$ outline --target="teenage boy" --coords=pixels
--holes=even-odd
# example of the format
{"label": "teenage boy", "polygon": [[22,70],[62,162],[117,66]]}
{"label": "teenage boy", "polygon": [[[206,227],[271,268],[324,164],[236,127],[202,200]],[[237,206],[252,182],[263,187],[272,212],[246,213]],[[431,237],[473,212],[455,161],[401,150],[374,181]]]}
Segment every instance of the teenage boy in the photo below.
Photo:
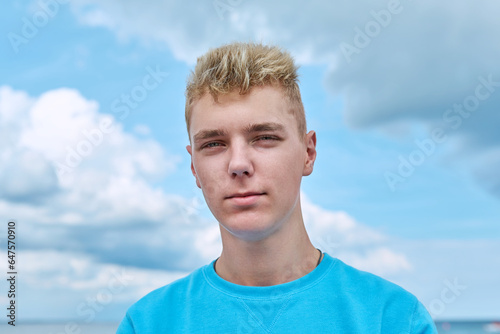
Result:
{"label": "teenage boy", "polygon": [[307,132],[305,115],[297,80],[297,68],[289,54],[277,48],[251,43],[233,43],[210,51],[199,59],[187,85],[185,114],[190,143],[186,148],[191,157],[191,169],[197,185],[202,191],[209,208],[219,223],[223,248],[220,257],[183,278],[150,293],[131,307],[119,327],[118,333],[378,333],[437,333],[432,320],[422,304],[412,295],[398,286],[371,274],[357,270],[314,247],[305,229],[301,210],[300,187],[302,177],[311,174],[316,157],[316,135],[314,131]]}

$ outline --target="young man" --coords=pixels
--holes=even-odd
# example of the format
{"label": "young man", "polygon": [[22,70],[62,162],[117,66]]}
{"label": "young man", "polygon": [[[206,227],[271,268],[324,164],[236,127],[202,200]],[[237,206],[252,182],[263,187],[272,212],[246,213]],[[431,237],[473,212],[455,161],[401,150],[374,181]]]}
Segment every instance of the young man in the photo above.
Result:
{"label": "young man", "polygon": [[297,81],[297,69],[290,55],[277,48],[254,44],[233,43],[210,51],[199,59],[187,85],[186,120],[190,143],[186,148],[191,156],[191,169],[211,211],[219,223],[223,247],[220,257],[186,277],[148,294],[129,309],[117,333],[408,333],[437,333],[432,320],[422,304],[412,295],[401,288],[378,277],[353,268],[312,246],[304,226],[300,202],[300,186],[302,177],[311,174],[316,156],[316,135],[314,131],[307,132],[304,110]]}

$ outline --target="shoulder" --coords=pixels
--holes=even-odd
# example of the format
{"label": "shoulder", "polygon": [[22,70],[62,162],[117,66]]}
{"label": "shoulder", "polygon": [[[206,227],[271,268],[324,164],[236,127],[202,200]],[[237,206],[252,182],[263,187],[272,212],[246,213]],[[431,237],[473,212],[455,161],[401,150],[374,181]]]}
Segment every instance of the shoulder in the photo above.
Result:
{"label": "shoulder", "polygon": [[200,267],[184,277],[178,279],[164,286],[154,290],[145,295],[130,307],[127,314],[133,315],[137,313],[147,313],[144,311],[154,311],[155,309],[164,308],[169,305],[175,305],[178,300],[182,299],[192,291],[194,287],[199,286],[203,277],[202,271],[204,267]]}
{"label": "shoulder", "polygon": [[407,333],[437,333],[432,318],[421,302],[414,295],[398,285],[376,275],[352,267],[336,259],[334,274],[338,276],[337,284],[340,284],[340,290],[346,299],[353,303],[357,309],[363,310],[365,315],[371,312],[379,315],[381,319],[386,319],[388,322],[380,326],[389,328],[392,327],[396,328],[397,319],[407,319]]}
{"label": "shoulder", "polygon": [[381,277],[371,273],[357,269],[337,259],[335,265],[334,275],[337,275],[339,281],[338,283],[342,285],[342,290],[347,293],[358,293],[356,294],[364,293],[374,297],[378,296],[391,297],[396,297],[413,301],[417,301],[416,297],[412,294],[398,285],[387,280]]}
{"label": "shoulder", "polygon": [[391,328],[404,328],[404,333],[432,334],[437,333],[432,318],[421,302],[411,293],[400,286],[376,275],[355,268],[337,259],[336,259],[332,268],[331,275],[331,282],[338,286],[339,295],[335,297],[341,300],[343,305],[349,305],[350,309],[358,312],[369,319],[378,326],[383,329],[381,332],[392,332]]}
{"label": "shoulder", "polygon": [[205,281],[203,273],[205,266],[197,269],[188,275],[152,291],[130,306],[121,322],[117,333],[123,334],[140,333],[150,333],[169,332],[169,328],[182,325],[186,301],[199,300],[200,289],[203,285]]}

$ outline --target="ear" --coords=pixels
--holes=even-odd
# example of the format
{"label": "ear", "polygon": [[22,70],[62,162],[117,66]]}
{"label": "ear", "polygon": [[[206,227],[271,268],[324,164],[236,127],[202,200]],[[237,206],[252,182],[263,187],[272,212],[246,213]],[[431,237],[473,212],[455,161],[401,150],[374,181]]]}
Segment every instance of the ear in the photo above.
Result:
{"label": "ear", "polygon": [[303,176],[307,176],[311,174],[313,170],[313,166],[316,158],[316,133],[313,131],[311,131],[305,135],[305,139],[306,151],[305,161],[303,173]]}
{"label": "ear", "polygon": [[192,147],[189,145],[187,145],[186,148],[191,157],[191,169],[192,173],[196,180],[196,184],[201,190],[201,185],[197,176],[196,171],[194,167],[192,153]]}

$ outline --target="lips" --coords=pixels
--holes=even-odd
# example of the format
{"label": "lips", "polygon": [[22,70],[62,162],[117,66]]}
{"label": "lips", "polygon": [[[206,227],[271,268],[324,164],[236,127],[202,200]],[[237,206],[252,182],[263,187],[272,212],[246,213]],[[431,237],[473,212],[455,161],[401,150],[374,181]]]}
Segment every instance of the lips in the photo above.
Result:
{"label": "lips", "polygon": [[262,195],[265,193],[257,192],[246,192],[244,193],[236,193],[226,197],[226,199],[237,198],[242,198],[252,196],[257,196]]}
{"label": "lips", "polygon": [[229,200],[233,205],[238,206],[250,206],[256,204],[258,200],[259,200],[261,196],[265,195],[265,193],[259,192],[245,192],[243,193],[236,193],[226,197],[225,199]]}

